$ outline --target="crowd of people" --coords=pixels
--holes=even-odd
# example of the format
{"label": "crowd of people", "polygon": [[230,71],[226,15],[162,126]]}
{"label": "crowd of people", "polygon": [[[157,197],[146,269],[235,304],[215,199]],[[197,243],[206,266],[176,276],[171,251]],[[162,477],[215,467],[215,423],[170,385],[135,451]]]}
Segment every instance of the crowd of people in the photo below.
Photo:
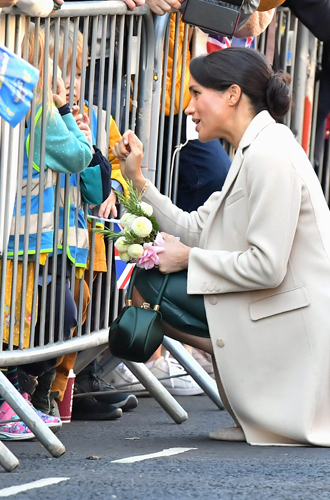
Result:
{"label": "crowd of people", "polygon": [[[329,300],[328,293],[316,278],[327,276],[329,251],[325,229],[329,216],[321,188],[311,166],[287,128],[278,124],[290,109],[291,97],[288,75],[272,70],[271,65],[256,49],[255,39],[270,24],[281,1],[256,2],[253,12],[233,38],[211,33],[205,51],[210,55],[193,58],[188,48],[185,70],[183,116],[178,116],[182,59],[173,67],[176,13],[181,6],[180,0],[146,0],[152,12],[160,16],[171,11],[169,63],[166,90],[167,105],[162,163],[168,163],[176,145],[171,137],[178,137],[181,146],[176,206],[141,175],[141,142],[131,131],[126,131],[110,116],[109,143],[102,127],[102,138],[96,136],[97,122],[105,111],[96,108],[98,84],[94,86],[93,103],[88,103],[90,72],[88,67],[85,90],[81,88],[84,38],[80,30],[76,46],[74,23],[61,21],[59,31],[53,21],[50,26],[49,59],[53,59],[57,39],[59,64],[56,93],[52,88],[52,65],[48,76],[44,74],[44,29],[36,32],[33,23],[23,45],[29,45],[29,62],[33,63],[36,45],[40,74],[36,95],[37,111],[32,125],[30,112],[26,118],[23,175],[23,190],[27,185],[29,173],[29,154],[33,155],[33,183],[38,193],[42,176],[44,206],[40,259],[36,261],[36,239],[39,196],[34,196],[30,207],[25,194],[20,197],[20,217],[29,217],[28,299],[25,308],[24,347],[30,344],[32,299],[35,268],[39,269],[38,310],[34,332],[35,346],[39,345],[41,323],[46,344],[48,332],[53,330],[55,342],[60,338],[59,315],[53,316],[51,304],[53,285],[55,289],[55,309],[60,310],[63,269],[66,277],[63,339],[74,336],[78,326],[83,329],[96,277],[108,271],[107,245],[101,234],[95,233],[91,259],[91,221],[86,220],[85,207],[97,208],[98,222],[118,214],[115,190],[127,194],[126,176],[154,208],[161,230],[180,237],[180,241],[166,233],[158,271],[139,274],[134,301],[139,304],[146,299],[152,303],[148,282],[150,275],[187,270],[187,293],[199,296],[211,337],[202,338],[176,331],[169,318],[163,316],[166,334],[183,342],[208,373],[215,376],[221,397],[236,426],[211,433],[209,437],[220,440],[245,440],[252,444],[301,444],[330,445],[325,416],[328,410],[326,353],[327,335],[325,314]],[[76,375],[72,418],[79,420],[114,420],[138,405],[137,395],[147,392],[122,362],[105,380],[97,375],[96,359]],[[35,409],[46,424],[55,431],[62,427],[57,402],[63,400],[70,372],[75,366],[77,352],[59,358],[1,369]],[[196,395],[204,392],[175,360],[159,348],[146,365],[173,395]],[[32,432],[0,397],[0,440],[32,439]],[[46,16],[62,7],[63,0],[47,2],[18,0],[0,0],[0,8],[17,6],[22,13],[32,16]],[[5,301],[7,316],[4,320],[4,349],[9,338],[14,239],[11,234],[8,247]],[[327,37],[305,13],[304,3],[287,0],[284,4],[327,44]],[[55,172],[62,188],[70,193],[60,203],[58,246],[54,248]],[[19,337],[23,263],[19,259],[15,314],[16,343]],[[45,172],[40,176],[41,120],[46,119]],[[199,134],[199,139],[186,140],[186,116],[191,116]],[[174,129],[170,131],[168,121],[172,86],[176,86]],[[236,152],[232,162],[219,139],[228,141]],[[46,113],[41,109],[44,85],[48,85],[48,103]],[[182,57],[184,23],[180,21],[180,35],[176,42]],[[144,0],[124,0],[130,11],[143,4]],[[19,239],[19,256],[24,254],[24,223]],[[320,2],[320,9],[330,15],[330,2]],[[35,131],[34,150],[29,151],[31,129]],[[165,192],[171,180],[163,176],[161,185]],[[221,340],[217,329],[219,316],[222,320]],[[77,317],[78,302],[82,300],[82,315]],[[318,130],[324,130],[324,108]],[[207,219],[222,229],[215,233]],[[296,382],[303,372],[306,384]],[[101,23],[99,43],[104,35]],[[94,78],[98,78],[97,60]],[[184,122],[180,132],[178,122]],[[107,95],[105,79],[104,100]],[[63,235],[67,230],[68,242]]]}

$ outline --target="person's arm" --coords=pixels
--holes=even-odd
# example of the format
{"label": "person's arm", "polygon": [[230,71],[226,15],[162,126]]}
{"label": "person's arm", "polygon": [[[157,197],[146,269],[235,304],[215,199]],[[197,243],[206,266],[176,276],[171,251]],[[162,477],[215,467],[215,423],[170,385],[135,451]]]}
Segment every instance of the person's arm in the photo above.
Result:
{"label": "person's arm", "polygon": [[164,15],[165,13],[178,11],[180,8],[183,0],[146,0],[146,3],[150,9],[154,14],[160,15]]}
{"label": "person's arm", "polygon": [[53,0],[17,0],[16,7],[23,13],[33,17],[43,17],[48,16],[52,12],[54,8],[54,4]]}
{"label": "person's arm", "polygon": [[[287,141],[288,135],[284,134],[281,140],[274,141],[275,132],[270,137],[271,131],[268,136],[260,137],[253,146],[253,152],[249,151],[245,163],[241,166],[240,175],[244,178],[243,199],[238,202],[240,206],[236,208],[237,223],[231,228],[237,235],[237,250],[224,250],[193,248],[190,253],[188,267],[188,293],[200,293],[205,282],[216,279],[219,293],[228,293],[275,288],[281,284],[286,274],[300,215],[302,200],[302,181],[294,166],[291,155],[298,155],[293,138]],[[234,214],[234,205],[223,205],[224,219],[226,210]],[[216,224],[223,221],[215,216],[212,231],[222,230]],[[239,222],[240,210],[247,220],[245,225]],[[301,161],[306,161],[300,151]]]}
{"label": "person's arm", "polygon": [[111,192],[111,164],[103,155],[99,149],[94,146],[95,153],[93,154],[93,158],[90,164],[80,175],[80,184],[81,192],[85,202],[91,205],[96,206],[100,205],[107,200]]}
{"label": "person's arm", "polygon": [[240,30],[235,33],[235,37],[240,38],[245,38],[253,36],[254,37],[260,35],[269,25],[275,13],[275,9],[269,9],[271,10],[261,12],[255,11],[251,16],[247,22]]}
{"label": "person's arm", "polygon": [[[57,172],[67,173],[68,174],[81,172],[89,165],[92,159],[92,154],[90,145],[86,137],[79,129],[68,105],[66,105],[58,109],[54,108],[52,113],[49,112],[47,116],[46,137],[46,157],[45,162],[46,166]],[[34,161],[38,166],[40,163],[41,123],[40,125],[40,119],[35,128],[35,138]]]}
{"label": "person's arm", "polygon": [[7,7],[11,7],[15,5],[16,4],[18,0],[0,0],[0,9],[3,8]]}

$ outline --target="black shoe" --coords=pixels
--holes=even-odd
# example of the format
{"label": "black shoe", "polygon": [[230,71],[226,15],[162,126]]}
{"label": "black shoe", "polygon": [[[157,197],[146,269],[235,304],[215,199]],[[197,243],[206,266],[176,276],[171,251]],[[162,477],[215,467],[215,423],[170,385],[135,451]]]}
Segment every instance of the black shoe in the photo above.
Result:
{"label": "black shoe", "polygon": [[122,415],[122,410],[112,405],[104,403],[97,401],[94,397],[86,395],[81,397],[73,398],[72,415],[72,420],[114,420],[120,418]]}
{"label": "black shoe", "polygon": [[[135,395],[128,393],[117,392],[115,388],[98,376],[91,373],[80,377],[77,375],[75,382],[75,393],[80,394],[87,393],[93,396],[97,401],[115,406],[116,408],[120,408],[124,411],[128,411],[137,407],[138,401]],[[93,394],[96,393],[101,393],[101,392],[105,394]]]}
{"label": "black shoe", "polygon": [[21,394],[22,393],[26,393],[31,397],[35,391],[38,384],[38,378],[28,374],[19,367],[17,369],[19,385]]}
{"label": "black shoe", "polygon": [[50,397],[51,387],[54,381],[56,376],[56,372],[55,368],[54,368],[38,377],[38,383],[36,387],[34,392],[31,397],[31,401],[34,407],[39,410],[46,414],[50,414]]}
{"label": "black shoe", "polygon": [[59,391],[55,391],[50,393],[50,409],[49,414],[50,416],[54,416],[58,418],[61,418],[59,410],[57,403],[57,399],[59,396]]}

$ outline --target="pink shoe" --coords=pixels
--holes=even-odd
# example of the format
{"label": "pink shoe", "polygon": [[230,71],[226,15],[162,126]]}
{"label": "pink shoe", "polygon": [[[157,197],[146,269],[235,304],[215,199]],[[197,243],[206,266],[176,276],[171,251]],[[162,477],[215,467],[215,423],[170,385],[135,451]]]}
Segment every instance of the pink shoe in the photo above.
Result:
{"label": "pink shoe", "polygon": [[31,439],[35,437],[29,428],[23,422],[19,421],[20,422],[16,422],[4,424],[0,424],[0,440],[11,440],[11,441]]}
{"label": "pink shoe", "polygon": [[4,420],[17,420],[18,418],[14,411],[6,401],[0,406],[0,423]]}
{"label": "pink shoe", "polygon": [[23,397],[38,415],[43,421],[54,433],[58,431],[62,426],[62,422],[61,419],[57,418],[58,417],[48,415],[36,409],[29,400],[28,398],[28,394],[27,393],[23,393],[22,395]]}

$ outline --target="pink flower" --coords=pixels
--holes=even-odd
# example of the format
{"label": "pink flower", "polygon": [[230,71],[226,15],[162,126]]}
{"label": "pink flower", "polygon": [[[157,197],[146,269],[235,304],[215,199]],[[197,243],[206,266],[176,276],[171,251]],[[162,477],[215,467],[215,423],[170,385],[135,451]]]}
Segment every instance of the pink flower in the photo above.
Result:
{"label": "pink flower", "polygon": [[153,243],[144,243],[143,248],[144,246],[144,252],[140,258],[136,262],[137,266],[143,268],[147,270],[152,268],[156,265],[159,265],[159,260],[158,253],[164,252],[164,248],[160,246],[164,241],[159,232],[156,238]]}

